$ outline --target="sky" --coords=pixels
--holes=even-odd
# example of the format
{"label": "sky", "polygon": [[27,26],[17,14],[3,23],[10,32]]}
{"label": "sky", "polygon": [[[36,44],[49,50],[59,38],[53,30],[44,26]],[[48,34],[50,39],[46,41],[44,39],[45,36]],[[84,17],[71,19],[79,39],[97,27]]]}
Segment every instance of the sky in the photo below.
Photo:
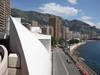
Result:
{"label": "sky", "polygon": [[65,19],[71,20],[76,19],[81,20],[91,25],[92,26],[97,26],[95,27],[100,28],[100,0],[12,0],[12,8],[16,8],[24,10],[28,10],[37,11],[43,13],[47,13],[59,16]]}

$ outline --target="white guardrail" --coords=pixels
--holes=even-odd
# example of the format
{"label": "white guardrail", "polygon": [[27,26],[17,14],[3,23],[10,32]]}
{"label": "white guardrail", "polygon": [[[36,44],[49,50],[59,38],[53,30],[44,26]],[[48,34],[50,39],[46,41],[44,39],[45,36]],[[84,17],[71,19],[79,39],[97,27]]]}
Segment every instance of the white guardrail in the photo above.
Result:
{"label": "white guardrail", "polygon": [[2,45],[0,45],[0,53],[3,54],[3,59],[1,60],[0,67],[0,75],[8,75],[8,52],[6,48]]}

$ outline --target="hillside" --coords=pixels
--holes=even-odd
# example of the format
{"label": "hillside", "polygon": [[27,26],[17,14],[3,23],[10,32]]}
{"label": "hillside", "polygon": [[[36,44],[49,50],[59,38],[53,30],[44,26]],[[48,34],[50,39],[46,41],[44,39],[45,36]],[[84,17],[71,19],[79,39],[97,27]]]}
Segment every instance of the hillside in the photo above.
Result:
{"label": "hillside", "polygon": [[92,31],[100,32],[100,30],[95,27],[96,26],[91,26],[88,24],[84,22],[77,20],[73,20],[68,22],[66,19],[65,22],[67,21],[68,24],[66,25],[71,29],[69,30],[76,31],[84,33],[88,33]]}
{"label": "hillside", "polygon": [[[46,14],[45,14],[33,11],[25,11],[18,9],[13,8],[11,11],[11,15],[14,17],[21,17],[22,18],[22,22],[25,23],[31,23],[32,20],[34,20],[38,21],[40,25],[49,25],[49,18],[50,16],[54,16],[56,15]],[[98,29],[95,27],[93,27],[88,24],[78,20],[74,20],[70,21],[66,19],[67,20],[65,20],[58,16],[55,17],[59,17],[62,21],[63,25],[69,27],[70,29],[70,30],[79,32],[84,33],[88,33],[92,31],[96,31],[99,35],[100,33],[100,29]]]}
{"label": "hillside", "polygon": [[22,18],[22,22],[27,23],[27,22],[30,23],[33,21],[31,20],[36,20],[37,21],[41,24],[47,24],[48,23],[48,19],[49,15],[47,14],[42,14],[37,12],[31,11],[25,11],[17,9],[12,9],[11,11],[11,15],[14,17],[21,17]]}

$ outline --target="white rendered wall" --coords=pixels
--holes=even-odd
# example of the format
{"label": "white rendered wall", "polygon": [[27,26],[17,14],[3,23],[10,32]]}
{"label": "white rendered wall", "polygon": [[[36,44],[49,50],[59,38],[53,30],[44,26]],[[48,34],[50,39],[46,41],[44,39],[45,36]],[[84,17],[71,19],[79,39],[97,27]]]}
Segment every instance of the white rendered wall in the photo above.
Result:
{"label": "white rendered wall", "polygon": [[21,23],[21,18],[19,17],[14,17],[17,21]]}
{"label": "white rendered wall", "polygon": [[[35,33],[35,35],[41,42],[46,48],[48,52],[51,52],[51,35],[47,35]],[[33,34],[33,33],[32,32],[32,34]]]}
{"label": "white rendered wall", "polygon": [[34,33],[41,33],[42,31],[40,27],[31,27],[30,31]]}
{"label": "white rendered wall", "polygon": [[22,23],[20,23],[13,18],[12,19],[14,24],[17,31],[18,35],[20,39],[21,44],[22,46],[26,61],[28,67],[29,75],[51,75],[51,55],[46,49],[44,46],[38,39],[34,34],[35,33],[32,34],[29,30],[28,32],[28,28],[27,30],[23,25],[20,24]]}

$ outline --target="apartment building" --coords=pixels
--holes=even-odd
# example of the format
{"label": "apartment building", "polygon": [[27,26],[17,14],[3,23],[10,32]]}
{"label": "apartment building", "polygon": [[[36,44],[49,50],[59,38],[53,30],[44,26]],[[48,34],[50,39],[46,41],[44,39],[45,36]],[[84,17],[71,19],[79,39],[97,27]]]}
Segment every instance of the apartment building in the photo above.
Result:
{"label": "apartment building", "polygon": [[7,26],[9,15],[10,17],[10,0],[0,0],[0,32],[5,32]]}
{"label": "apartment building", "polygon": [[55,16],[49,18],[49,25],[52,26],[53,26],[53,30],[54,34],[53,32],[54,39],[58,40],[61,39],[62,36],[60,35],[62,34],[61,31],[62,21],[57,17],[53,17]]}
{"label": "apartment building", "polygon": [[39,25],[38,21],[33,20],[32,23],[32,27],[38,27]]}

